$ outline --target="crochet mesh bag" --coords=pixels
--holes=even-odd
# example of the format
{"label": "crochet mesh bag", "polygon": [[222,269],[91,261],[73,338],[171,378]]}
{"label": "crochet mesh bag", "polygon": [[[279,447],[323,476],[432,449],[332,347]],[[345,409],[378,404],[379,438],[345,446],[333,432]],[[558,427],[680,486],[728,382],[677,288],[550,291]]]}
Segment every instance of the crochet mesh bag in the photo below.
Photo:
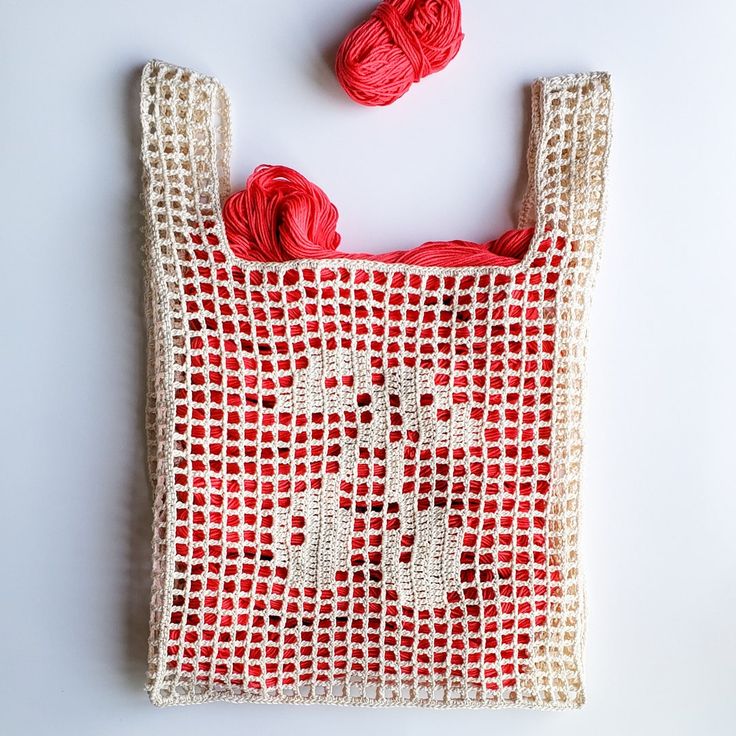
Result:
{"label": "crochet mesh bag", "polygon": [[143,71],[141,112],[146,220],[147,315],[150,331],[148,427],[154,500],[153,579],[148,690],[154,704],[178,704],[214,700],[399,705],[572,708],[582,705],[581,656],[584,617],[578,554],[578,526],[585,319],[599,248],[609,136],[609,78],[604,72],[540,79],[533,86],[533,123],[528,156],[530,181],[519,224],[536,228],[528,253],[517,266],[435,267],[340,259],[262,264],[238,259],[229,252],[220,213],[228,188],[229,129],[227,97],[216,79],[153,61]]}

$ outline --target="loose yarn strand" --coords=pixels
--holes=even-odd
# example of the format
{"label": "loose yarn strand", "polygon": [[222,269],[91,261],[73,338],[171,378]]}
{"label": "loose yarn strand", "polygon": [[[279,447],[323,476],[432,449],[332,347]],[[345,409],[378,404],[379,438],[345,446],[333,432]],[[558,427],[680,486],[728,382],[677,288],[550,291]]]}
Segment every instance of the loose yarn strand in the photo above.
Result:
{"label": "loose yarn strand", "polygon": [[405,94],[409,87],[423,78],[444,68],[457,55],[464,37],[461,28],[461,10],[459,0],[383,0],[368,19],[349,33],[342,43],[336,56],[335,69],[338,80],[349,96],[358,103],[369,106],[384,106],[390,104]]}

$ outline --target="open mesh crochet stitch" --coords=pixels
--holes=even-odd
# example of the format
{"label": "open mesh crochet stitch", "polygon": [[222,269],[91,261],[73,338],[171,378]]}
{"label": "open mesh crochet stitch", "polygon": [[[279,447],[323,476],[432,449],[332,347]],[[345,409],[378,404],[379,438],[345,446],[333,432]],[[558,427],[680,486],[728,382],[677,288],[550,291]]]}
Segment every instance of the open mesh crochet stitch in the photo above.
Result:
{"label": "open mesh crochet stitch", "polygon": [[227,98],[214,78],[154,61],[143,72],[141,105],[147,224],[147,286],[150,333],[150,469],[154,490],[154,558],[148,691],[157,705],[213,700],[452,706],[577,708],[583,701],[580,660],[583,614],[577,545],[585,318],[600,238],[609,132],[608,75],[597,73],[541,79],[533,87],[533,127],[529,153],[530,183],[519,226],[536,228],[526,256],[516,265],[455,268],[341,259],[258,264],[233,257],[221,221],[221,204],[228,189]]}

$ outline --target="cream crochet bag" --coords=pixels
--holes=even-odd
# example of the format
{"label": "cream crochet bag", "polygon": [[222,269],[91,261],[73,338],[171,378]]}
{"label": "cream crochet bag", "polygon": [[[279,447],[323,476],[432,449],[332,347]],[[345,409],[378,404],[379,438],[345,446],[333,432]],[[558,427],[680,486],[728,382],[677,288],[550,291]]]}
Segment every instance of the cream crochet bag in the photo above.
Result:
{"label": "cream crochet bag", "polygon": [[254,263],[235,258],[227,246],[220,209],[229,187],[228,101],[218,81],[188,70],[153,61],[143,71],[141,111],[147,241],[146,257],[150,358],[149,422],[151,475],[154,488],[154,557],[148,690],[156,705],[214,700],[398,705],[570,708],[582,705],[581,656],[584,619],[578,553],[578,525],[585,320],[599,249],[609,137],[609,78],[603,72],[541,79],[533,85],[533,124],[528,157],[530,181],[519,224],[537,228],[527,255],[514,267],[448,268],[342,260]]}

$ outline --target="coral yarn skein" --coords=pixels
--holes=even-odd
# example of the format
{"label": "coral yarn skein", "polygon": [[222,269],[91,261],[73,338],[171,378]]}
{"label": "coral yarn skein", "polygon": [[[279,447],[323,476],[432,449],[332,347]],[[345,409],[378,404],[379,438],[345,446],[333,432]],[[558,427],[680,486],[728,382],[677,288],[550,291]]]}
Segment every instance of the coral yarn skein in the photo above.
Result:
{"label": "coral yarn skein", "polygon": [[380,254],[359,253],[339,251],[341,237],[337,231],[338,211],[322,189],[291,168],[283,166],[260,165],[249,178],[244,189],[231,195],[223,206],[223,218],[228,242],[235,256],[250,261],[274,262],[304,259],[327,259],[331,258],[366,259],[378,262],[405,263],[428,266],[476,266],[487,265],[508,266],[519,262],[526,252],[533,236],[534,228],[507,231],[496,240],[481,243],[459,240],[426,242],[417,247]]}
{"label": "coral yarn skein", "polygon": [[335,67],[337,78],[348,95],[358,103],[369,106],[384,106],[390,104],[405,94],[410,86],[423,78],[444,68],[458,53],[464,36],[461,27],[461,10],[459,0],[383,0],[367,20],[348,34],[337,52]]}

